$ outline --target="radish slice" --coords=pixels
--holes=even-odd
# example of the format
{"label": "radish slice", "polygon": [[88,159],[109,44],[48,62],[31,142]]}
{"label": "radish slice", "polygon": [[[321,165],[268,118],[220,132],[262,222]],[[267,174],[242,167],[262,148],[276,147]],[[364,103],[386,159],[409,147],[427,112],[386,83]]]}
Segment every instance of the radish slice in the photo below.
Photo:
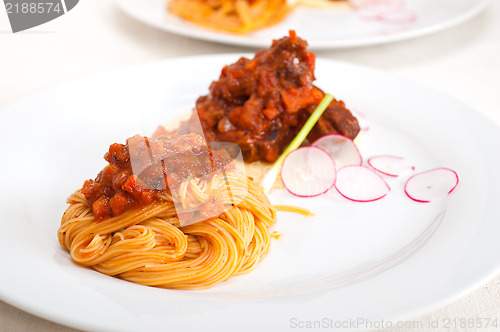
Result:
{"label": "radish slice", "polygon": [[372,169],[361,165],[351,165],[338,169],[335,186],[338,192],[347,199],[358,202],[368,202],[380,199],[386,196],[390,190],[390,188],[384,179]]}
{"label": "radish slice", "polygon": [[399,5],[387,4],[377,4],[375,5],[369,5],[362,7],[357,10],[358,15],[364,19],[373,20],[377,20],[381,19],[382,15],[385,13],[397,11],[400,7]]}
{"label": "radish slice", "polygon": [[417,17],[415,12],[409,9],[405,8],[396,8],[384,12],[379,15],[378,19],[385,22],[399,24],[410,23],[416,20]]}
{"label": "radish slice", "polygon": [[302,197],[312,197],[320,195],[327,192],[335,184],[336,176],[336,168],[335,163],[330,155],[323,150],[317,147],[310,146],[297,149],[289,153],[283,162],[281,170],[281,179],[286,189],[294,195]]}
{"label": "radish slice", "polygon": [[390,23],[401,24],[410,23],[416,20],[416,16],[415,12],[405,7],[405,0],[349,0],[351,5],[362,18],[370,20],[378,20]]}
{"label": "radish slice", "polygon": [[453,170],[446,168],[437,168],[429,170],[414,175],[407,180],[404,190],[408,197],[415,201],[427,203],[446,196],[452,192],[455,189],[459,182],[458,174]]}
{"label": "radish slice", "polygon": [[397,177],[403,174],[411,171],[416,168],[412,165],[405,159],[398,156],[382,155],[380,156],[376,156],[370,157],[367,161],[369,165],[377,171],[385,175],[393,177]]}
{"label": "radish slice", "polygon": [[370,6],[383,5],[402,5],[404,4],[404,0],[348,0],[349,4],[354,8],[362,8]]}
{"label": "radish slice", "polygon": [[370,127],[368,123],[364,114],[357,110],[352,108],[348,108],[351,112],[356,118],[358,122],[360,129],[360,131],[365,131],[369,130]]}
{"label": "radish slice", "polygon": [[322,149],[328,153],[333,159],[338,170],[339,169],[348,165],[361,165],[362,161],[361,155],[357,147],[354,142],[350,139],[342,135],[336,134],[332,134],[321,137],[317,140],[311,145]]}

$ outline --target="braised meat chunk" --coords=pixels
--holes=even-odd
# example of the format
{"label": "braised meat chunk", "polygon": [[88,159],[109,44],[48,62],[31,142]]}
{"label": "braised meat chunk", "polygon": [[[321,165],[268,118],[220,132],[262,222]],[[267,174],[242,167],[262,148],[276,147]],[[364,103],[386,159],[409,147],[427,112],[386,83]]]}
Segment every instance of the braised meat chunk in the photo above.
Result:
{"label": "braised meat chunk", "polygon": [[[207,141],[231,142],[239,145],[246,162],[261,160],[268,162],[274,162],[297,134],[326,93],[314,86],[315,55],[307,50],[307,43],[290,30],[289,36],[275,41],[269,49],[258,51],[253,59],[241,58],[235,63],[224,67],[218,80],[211,84],[209,94],[199,98],[196,103],[196,110]],[[308,140],[312,141],[327,134],[338,133],[353,139],[359,133],[359,126],[356,119],[340,100],[333,100],[308,136]],[[193,131],[191,120],[181,124],[181,133]]]}

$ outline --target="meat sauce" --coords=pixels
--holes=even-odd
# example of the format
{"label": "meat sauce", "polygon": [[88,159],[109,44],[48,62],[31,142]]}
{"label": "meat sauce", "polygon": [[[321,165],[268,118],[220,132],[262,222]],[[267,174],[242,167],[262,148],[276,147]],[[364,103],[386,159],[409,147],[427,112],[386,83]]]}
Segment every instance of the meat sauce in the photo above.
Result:
{"label": "meat sauce", "polygon": [[[297,134],[326,93],[314,86],[315,55],[307,50],[307,43],[295,35],[295,31],[290,31],[289,36],[274,41],[270,49],[258,51],[253,59],[241,58],[235,63],[224,67],[218,80],[211,84],[208,95],[202,96],[196,101],[196,110],[207,141],[231,142],[239,145],[246,162],[261,161],[274,162]],[[311,142],[324,135],[335,133],[341,134],[352,139],[356,137],[359,131],[359,126],[357,120],[340,100],[333,100],[312,130],[307,138]],[[196,116],[181,124],[180,132],[192,132]]]}
{"label": "meat sauce", "polygon": [[156,194],[168,192],[183,180],[192,176],[199,177],[210,173],[227,165],[231,160],[229,153],[223,149],[215,151],[211,150],[203,138],[195,133],[172,137],[162,136],[152,139],[137,135],[128,139],[126,144],[113,143],[103,158],[109,163],[97,176],[94,180],[86,180],[81,191],[92,205],[93,213],[96,221],[101,221],[120,214],[130,209],[147,205],[154,201]]}

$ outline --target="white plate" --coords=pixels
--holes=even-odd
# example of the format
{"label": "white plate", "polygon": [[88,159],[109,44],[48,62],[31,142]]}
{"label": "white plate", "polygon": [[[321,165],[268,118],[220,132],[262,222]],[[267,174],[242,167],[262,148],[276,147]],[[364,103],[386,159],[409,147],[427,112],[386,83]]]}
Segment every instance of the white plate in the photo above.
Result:
{"label": "white plate", "polygon": [[385,199],[371,203],[353,203],[332,194],[313,199],[299,199],[281,191],[271,193],[272,202],[308,207],[318,215],[308,218],[281,212],[275,229],[282,236],[273,242],[269,254],[253,272],[205,291],[177,291],[145,287],[102,275],[89,269],[76,266],[59,246],[56,235],[67,196],[80,187],[85,179],[94,177],[105,164],[102,158],[109,145],[136,133],[151,134],[156,125],[167,122],[194,104],[196,97],[207,92],[210,82],[218,77],[221,67],[237,60],[236,54],[175,59],[133,67],[80,79],[31,96],[0,112],[0,148],[2,152],[0,204],[0,299],[41,317],[81,329],[123,331],[218,329],[224,331],[293,330],[301,321],[331,319],[335,324],[360,319],[392,321],[407,319],[439,307],[462,295],[499,273],[500,231],[499,215],[500,188],[500,129],[469,107],[428,88],[372,70],[347,64],[318,59],[316,73],[318,86],[346,101],[348,105],[364,113],[371,128],[362,134],[359,144],[365,157],[377,154],[399,154],[413,161],[418,170],[441,166],[456,169],[461,179],[459,187],[448,198],[429,204],[416,203],[405,197],[402,190],[404,179],[389,181],[393,189]]}
{"label": "white plate", "polygon": [[300,7],[282,22],[274,26],[246,35],[239,35],[227,33],[198,26],[170,14],[166,9],[166,0],[116,0],[117,5],[125,12],[136,19],[142,22],[172,33],[200,39],[230,44],[264,48],[268,47],[271,40],[288,34],[288,30],[295,29],[298,35],[306,40],[313,49],[354,47],[394,42],[421,36],[439,31],[453,26],[465,21],[480,12],[487,4],[489,0],[407,0],[407,6],[417,14],[417,20],[410,24],[391,24],[364,20],[359,18],[355,12],[349,9],[319,9]]}

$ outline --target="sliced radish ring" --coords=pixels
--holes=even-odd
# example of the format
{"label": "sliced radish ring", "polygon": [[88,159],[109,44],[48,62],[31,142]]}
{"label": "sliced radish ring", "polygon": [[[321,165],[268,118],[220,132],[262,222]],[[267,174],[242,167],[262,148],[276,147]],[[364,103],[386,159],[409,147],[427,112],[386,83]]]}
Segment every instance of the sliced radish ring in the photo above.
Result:
{"label": "sliced radish ring", "polygon": [[390,23],[401,24],[414,22],[416,20],[417,16],[415,12],[407,8],[395,8],[381,13],[378,17],[379,20]]}
{"label": "sliced radish ring", "polygon": [[339,169],[348,165],[362,165],[362,158],[360,153],[355,143],[350,139],[342,135],[338,134],[332,134],[321,137],[317,140],[311,145],[322,149],[328,153],[333,159],[338,170]]}
{"label": "sliced radish ring", "polygon": [[362,7],[357,10],[358,15],[364,19],[371,20],[380,20],[383,14],[386,13],[390,12],[394,12],[402,8],[398,5],[390,4],[377,4],[375,5],[369,5]]}
{"label": "sliced radish ring", "polygon": [[416,168],[411,164],[404,158],[397,156],[385,155],[376,156],[370,157],[367,161],[368,164],[377,171],[385,175],[393,177],[397,177],[408,172],[412,171]]}
{"label": "sliced radish ring", "polygon": [[285,187],[291,194],[302,197],[314,197],[325,193],[334,186],[336,179],[336,168],[335,163],[330,155],[322,149],[314,146],[309,146],[300,148],[289,153],[283,162],[281,170],[281,179]]}
{"label": "sliced radish ring", "polygon": [[446,168],[437,168],[429,170],[414,175],[407,180],[404,190],[407,196],[413,200],[419,202],[427,203],[444,197],[451,193],[457,186],[459,182],[458,174],[453,170]]}
{"label": "sliced radish ring", "polygon": [[361,165],[351,165],[338,169],[335,186],[338,192],[344,197],[350,200],[358,202],[371,202],[382,198],[386,196],[390,190],[390,188],[384,179],[376,172],[371,168]]}
{"label": "sliced radish ring", "polygon": [[348,3],[354,8],[362,8],[370,6],[383,5],[402,5],[404,4],[404,0],[348,0]]}
{"label": "sliced radish ring", "polygon": [[415,12],[405,6],[405,0],[350,0],[349,3],[357,12],[360,17],[369,20],[377,20],[389,23],[399,24],[410,23],[416,20],[417,17]]}
{"label": "sliced radish ring", "polygon": [[365,131],[369,130],[370,127],[368,123],[364,114],[357,110],[352,108],[348,108],[351,112],[356,118],[358,122],[360,129],[360,131]]}

